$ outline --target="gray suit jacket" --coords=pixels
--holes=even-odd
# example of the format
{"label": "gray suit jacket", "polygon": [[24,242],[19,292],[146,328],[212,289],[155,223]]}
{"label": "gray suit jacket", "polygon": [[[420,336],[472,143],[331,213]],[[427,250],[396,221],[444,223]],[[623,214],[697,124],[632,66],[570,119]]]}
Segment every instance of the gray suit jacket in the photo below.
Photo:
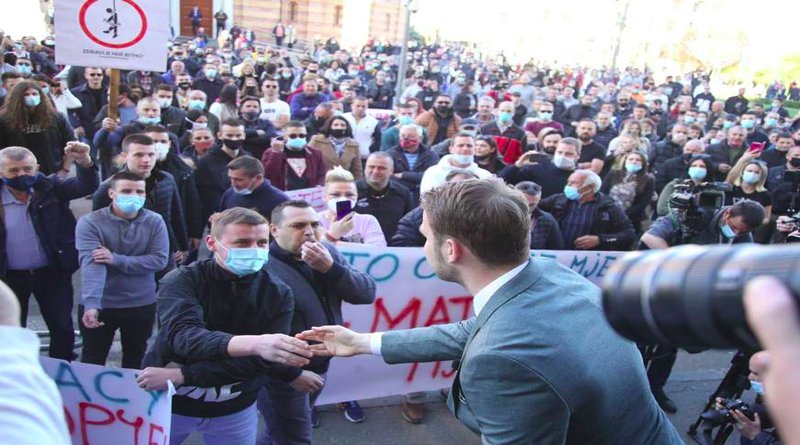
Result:
{"label": "gray suit jacket", "polygon": [[600,290],[581,276],[551,260],[532,258],[526,268],[492,296],[478,317],[457,323],[410,330],[386,332],[383,336],[381,353],[387,363],[423,362],[461,359],[461,363],[448,400],[451,411],[467,426],[481,436],[483,444],[620,444],[624,445],[683,444],[681,438],[651,395],[640,355],[636,347],[613,332],[605,320],[600,305]]}

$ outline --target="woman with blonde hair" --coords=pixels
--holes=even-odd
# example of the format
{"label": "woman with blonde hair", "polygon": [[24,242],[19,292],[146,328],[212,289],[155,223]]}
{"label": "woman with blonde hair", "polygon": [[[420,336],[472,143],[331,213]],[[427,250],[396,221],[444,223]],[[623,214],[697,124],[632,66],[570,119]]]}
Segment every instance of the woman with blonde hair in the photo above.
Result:
{"label": "woman with blonde hair", "polygon": [[329,208],[320,212],[321,222],[326,231],[325,237],[328,241],[336,243],[340,241],[345,242],[363,244],[375,247],[386,247],[387,245],[384,234],[377,219],[372,215],[355,213],[358,196],[354,175],[338,165],[326,173],[323,197]]}
{"label": "woman with blonde hair", "polygon": [[754,241],[765,244],[769,239],[769,234],[774,224],[771,224],[773,200],[772,196],[765,186],[768,174],[768,167],[765,161],[757,159],[761,153],[746,151],[729,172],[725,181],[733,186],[732,192],[726,193],[726,205],[731,205],[746,199],[757,202],[762,205],[765,211],[765,218],[762,225],[754,233]]}

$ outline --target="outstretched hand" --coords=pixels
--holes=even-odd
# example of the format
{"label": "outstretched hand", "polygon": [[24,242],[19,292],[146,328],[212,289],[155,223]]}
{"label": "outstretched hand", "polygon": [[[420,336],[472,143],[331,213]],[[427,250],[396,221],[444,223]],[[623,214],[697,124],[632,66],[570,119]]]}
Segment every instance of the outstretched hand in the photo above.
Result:
{"label": "outstretched hand", "polygon": [[296,337],[301,340],[320,342],[309,346],[312,352],[315,356],[329,356],[348,357],[361,354],[370,354],[370,334],[362,334],[340,326],[323,326],[321,327],[312,327],[312,329],[296,334]]}

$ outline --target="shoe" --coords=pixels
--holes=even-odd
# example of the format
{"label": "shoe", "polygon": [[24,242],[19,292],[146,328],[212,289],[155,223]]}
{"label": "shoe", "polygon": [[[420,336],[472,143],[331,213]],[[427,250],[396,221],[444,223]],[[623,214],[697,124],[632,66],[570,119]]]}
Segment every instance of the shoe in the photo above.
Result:
{"label": "shoe", "polygon": [[339,405],[344,411],[344,415],[347,420],[352,423],[359,423],[364,421],[365,417],[364,412],[356,401],[351,401],[347,402],[341,403]]}
{"label": "shoe", "polygon": [[405,420],[413,424],[418,424],[423,422],[424,418],[424,405],[421,403],[409,403],[404,401],[402,405],[402,414]]}
{"label": "shoe", "polygon": [[663,391],[657,391],[653,393],[653,394],[659,406],[666,412],[671,414],[677,412],[677,407],[675,403],[670,399],[666,395]]}
{"label": "shoe", "polygon": [[320,421],[317,409],[314,407],[313,409],[312,407],[311,418],[311,427],[314,428],[318,428],[320,425]]}

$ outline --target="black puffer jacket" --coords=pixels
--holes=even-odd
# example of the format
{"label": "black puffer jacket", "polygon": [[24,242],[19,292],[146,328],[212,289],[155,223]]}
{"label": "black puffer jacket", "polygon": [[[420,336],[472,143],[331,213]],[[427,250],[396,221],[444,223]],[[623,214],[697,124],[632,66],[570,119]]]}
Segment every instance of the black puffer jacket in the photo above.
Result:
{"label": "black puffer jacket", "polygon": [[419,229],[422,223],[423,215],[423,209],[420,207],[416,207],[400,219],[397,230],[391,241],[390,245],[394,247],[421,247],[425,244],[426,238],[420,233]]}

